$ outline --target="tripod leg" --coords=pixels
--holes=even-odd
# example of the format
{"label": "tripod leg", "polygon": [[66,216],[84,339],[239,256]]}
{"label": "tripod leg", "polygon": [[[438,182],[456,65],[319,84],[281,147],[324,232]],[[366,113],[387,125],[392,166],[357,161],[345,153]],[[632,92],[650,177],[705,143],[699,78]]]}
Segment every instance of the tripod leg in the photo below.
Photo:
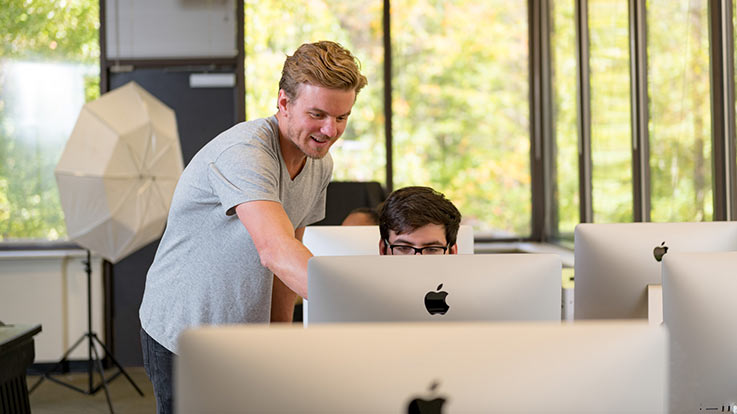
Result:
{"label": "tripod leg", "polygon": [[105,353],[110,359],[113,363],[126,378],[136,390],[140,396],[144,396],[144,393],[142,391],[133,380],[125,370],[118,362],[103,343],[94,333],[93,337],[98,344],[104,349]]}
{"label": "tripod leg", "polygon": [[83,340],[88,336],[85,334],[76,341],[72,347],[67,350],[59,361],[53,366],[49,369],[44,372],[36,383],[29,389],[29,394],[33,392],[43,381],[49,374],[59,368],[63,363],[67,361],[68,356],[73,352],[75,348],[81,344]]}
{"label": "tripod leg", "polygon": [[[91,348],[95,356],[95,361],[100,375],[101,381],[105,394],[108,406],[111,414],[113,414],[113,409],[110,397],[109,392],[105,378],[103,367],[100,359],[99,354],[95,346],[93,344]],[[94,334],[92,337],[95,338]]]}

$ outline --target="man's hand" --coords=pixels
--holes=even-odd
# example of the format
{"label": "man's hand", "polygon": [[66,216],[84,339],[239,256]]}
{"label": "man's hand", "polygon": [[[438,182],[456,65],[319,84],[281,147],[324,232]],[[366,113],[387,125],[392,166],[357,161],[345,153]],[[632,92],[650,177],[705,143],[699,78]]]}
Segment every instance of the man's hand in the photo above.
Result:
{"label": "man's hand", "polygon": [[240,220],[249,232],[257,250],[262,264],[273,272],[287,288],[306,299],[307,295],[307,262],[312,255],[309,251],[296,237],[291,223],[280,203],[272,201],[252,201],[236,206],[236,212]]}

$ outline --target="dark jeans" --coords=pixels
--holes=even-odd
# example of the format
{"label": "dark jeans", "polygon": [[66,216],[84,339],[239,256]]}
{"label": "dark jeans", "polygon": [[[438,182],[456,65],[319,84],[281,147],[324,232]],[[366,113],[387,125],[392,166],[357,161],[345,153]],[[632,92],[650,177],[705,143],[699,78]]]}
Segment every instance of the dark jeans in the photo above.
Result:
{"label": "dark jeans", "polygon": [[141,328],[140,334],[143,354],[143,359],[145,370],[152,383],[157,404],[157,414],[173,414],[173,362],[175,355],[152,338]]}

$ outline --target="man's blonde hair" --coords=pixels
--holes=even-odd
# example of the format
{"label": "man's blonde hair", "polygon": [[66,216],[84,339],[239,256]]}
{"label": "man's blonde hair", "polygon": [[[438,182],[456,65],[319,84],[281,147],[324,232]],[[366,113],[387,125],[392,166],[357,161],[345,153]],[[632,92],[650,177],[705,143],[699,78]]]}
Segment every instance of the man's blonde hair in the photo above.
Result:
{"label": "man's blonde hair", "polygon": [[299,92],[299,87],[302,83],[306,83],[331,89],[354,90],[356,94],[368,83],[366,77],[360,73],[360,62],[346,49],[339,44],[331,41],[318,41],[320,42],[302,44],[291,56],[287,56],[283,68],[279,88],[284,90],[289,99],[296,99]]}

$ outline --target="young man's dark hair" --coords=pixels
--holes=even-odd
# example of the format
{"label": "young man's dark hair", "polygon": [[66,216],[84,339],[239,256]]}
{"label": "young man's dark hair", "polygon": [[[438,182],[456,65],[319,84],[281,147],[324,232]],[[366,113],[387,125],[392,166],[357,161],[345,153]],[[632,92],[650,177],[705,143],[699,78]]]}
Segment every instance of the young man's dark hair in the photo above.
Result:
{"label": "young man's dark hair", "polygon": [[429,187],[412,186],[399,189],[391,193],[383,204],[380,211],[379,224],[381,239],[385,241],[390,240],[390,230],[399,235],[411,233],[427,225],[432,224],[444,226],[447,246],[452,246],[456,244],[456,239],[461,220],[461,214],[455,206],[441,193]]}

